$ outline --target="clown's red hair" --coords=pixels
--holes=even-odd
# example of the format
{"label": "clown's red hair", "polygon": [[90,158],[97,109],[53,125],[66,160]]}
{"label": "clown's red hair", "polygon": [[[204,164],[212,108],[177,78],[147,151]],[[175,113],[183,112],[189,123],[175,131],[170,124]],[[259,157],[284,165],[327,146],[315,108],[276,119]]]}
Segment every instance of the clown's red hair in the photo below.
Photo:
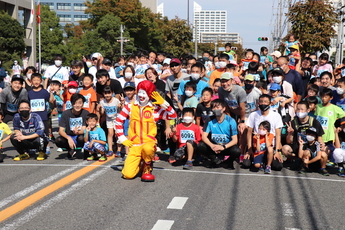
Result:
{"label": "clown's red hair", "polygon": [[147,94],[152,101],[151,93],[152,95],[152,92],[156,90],[156,86],[152,82],[148,80],[143,80],[145,81],[140,82],[137,87],[137,92],[141,89],[145,91],[146,91]]}

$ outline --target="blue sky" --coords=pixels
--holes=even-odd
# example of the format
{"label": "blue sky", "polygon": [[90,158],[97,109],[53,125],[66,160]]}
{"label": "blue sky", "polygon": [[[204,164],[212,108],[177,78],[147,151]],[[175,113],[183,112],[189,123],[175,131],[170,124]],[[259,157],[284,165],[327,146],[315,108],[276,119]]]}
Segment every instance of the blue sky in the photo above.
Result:
{"label": "blue sky", "polygon": [[[272,8],[273,3],[277,4],[277,0],[195,0],[205,10],[227,10],[228,19],[227,24],[227,32],[238,32],[242,38],[244,48],[251,48],[258,52],[261,46],[268,46],[269,42],[260,42],[256,39],[259,37],[270,37],[271,31],[273,28],[274,21],[273,14],[277,11]],[[188,0],[158,0],[158,4],[164,3],[164,14],[170,19],[176,16],[182,19],[187,19],[187,10]],[[193,22],[193,0],[189,0],[190,17],[190,21]]]}

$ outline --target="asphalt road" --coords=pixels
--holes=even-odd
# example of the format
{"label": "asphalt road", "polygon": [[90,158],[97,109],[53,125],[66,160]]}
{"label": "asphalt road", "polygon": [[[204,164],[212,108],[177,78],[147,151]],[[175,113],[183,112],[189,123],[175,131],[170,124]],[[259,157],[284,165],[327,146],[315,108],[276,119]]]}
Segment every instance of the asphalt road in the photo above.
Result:
{"label": "asphalt road", "polygon": [[72,161],[63,159],[65,153],[57,153],[54,145],[48,160],[38,162],[34,158],[16,163],[12,159],[17,153],[11,148],[6,148],[7,159],[0,166],[0,229],[118,229],[122,230],[171,229],[205,230],[242,229],[345,229],[343,213],[345,202],[343,198],[345,180],[333,174],[328,177],[315,173],[302,175],[284,168],[281,172],[274,172],[270,175],[239,168],[235,163],[236,170],[229,170],[221,167],[212,169],[197,165],[191,170],[183,170],[181,166],[172,166],[166,162],[167,156],[161,155],[162,160],[154,164],[154,174],[157,180],[152,183],[141,182],[140,178],[125,180],[121,178],[121,164],[118,159],[112,158],[105,163],[89,162],[78,159]]}

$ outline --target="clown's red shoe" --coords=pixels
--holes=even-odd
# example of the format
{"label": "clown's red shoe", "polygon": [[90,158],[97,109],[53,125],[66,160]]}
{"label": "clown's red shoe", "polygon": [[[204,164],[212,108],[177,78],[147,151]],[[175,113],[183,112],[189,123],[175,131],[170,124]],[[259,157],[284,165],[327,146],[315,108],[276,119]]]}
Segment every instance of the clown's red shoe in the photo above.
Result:
{"label": "clown's red shoe", "polygon": [[144,162],[142,167],[143,167],[141,179],[141,181],[146,182],[154,182],[155,178],[155,176],[151,174],[152,168],[153,168],[152,166],[152,162]]}

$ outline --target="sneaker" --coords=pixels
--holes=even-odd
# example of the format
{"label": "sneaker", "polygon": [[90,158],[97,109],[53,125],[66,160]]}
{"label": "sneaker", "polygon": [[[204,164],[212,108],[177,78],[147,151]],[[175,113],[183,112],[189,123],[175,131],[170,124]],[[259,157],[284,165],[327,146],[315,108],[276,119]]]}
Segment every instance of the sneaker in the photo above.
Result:
{"label": "sneaker", "polygon": [[49,141],[52,141],[50,142],[55,143],[55,141],[56,141],[54,136],[52,133],[49,137]]}
{"label": "sneaker", "polygon": [[188,170],[192,169],[193,165],[192,161],[187,161],[185,165],[184,164],[183,169]]}
{"label": "sneaker", "polygon": [[61,148],[57,148],[57,150],[55,151],[59,152],[63,152],[63,149]]}
{"label": "sneaker", "polygon": [[93,161],[94,160],[94,156],[91,156],[87,158],[87,161]]}
{"label": "sneaker", "polygon": [[72,149],[68,151],[67,155],[67,159],[72,160],[74,160],[74,156],[76,153],[77,152],[73,149]]}
{"label": "sneaker", "polygon": [[155,154],[155,155],[152,161],[155,162],[159,162],[160,160],[159,156]]}
{"label": "sneaker", "polygon": [[259,168],[259,171],[263,171],[264,173],[265,170],[262,164],[261,164]]}
{"label": "sneaker", "polygon": [[46,153],[48,156],[51,152],[50,151],[50,146],[47,146],[46,149]]}
{"label": "sneaker", "polygon": [[37,156],[36,160],[40,161],[45,160],[45,158],[46,154],[43,152],[39,152],[38,156]]}
{"label": "sneaker", "polygon": [[326,166],[329,167],[335,167],[335,163],[330,161],[328,162],[327,162]]}
{"label": "sneaker", "polygon": [[309,169],[305,167],[302,167],[299,171],[300,174],[304,174],[310,171],[309,170]]}
{"label": "sneaker", "polygon": [[123,158],[122,158],[120,162],[125,162],[126,158],[127,158],[127,154],[125,154]]}
{"label": "sneaker", "polygon": [[176,162],[176,160],[174,156],[170,156],[168,160],[169,163],[172,164]]}
{"label": "sneaker", "polygon": [[271,166],[269,166],[267,165],[265,170],[264,171],[265,174],[271,174]]}
{"label": "sneaker", "polygon": [[329,176],[329,174],[327,170],[323,168],[319,170],[319,173],[323,175],[324,176]]}
{"label": "sneaker", "polygon": [[121,153],[122,152],[118,151],[115,153],[115,157],[121,157]]}
{"label": "sneaker", "polygon": [[344,178],[345,177],[345,173],[338,173],[337,175]]}
{"label": "sneaker", "polygon": [[0,154],[0,163],[3,163],[4,157],[5,159],[5,154]]}
{"label": "sneaker", "polygon": [[345,171],[344,168],[339,168],[338,171],[337,175],[341,176],[340,175],[342,174],[345,175]]}
{"label": "sneaker", "polygon": [[106,157],[110,157],[115,153],[113,151],[109,151],[106,153]]}
{"label": "sneaker", "polygon": [[213,160],[213,162],[217,165],[221,164],[222,162],[222,160],[217,157],[216,156]]}
{"label": "sneaker", "polygon": [[15,161],[19,161],[29,159],[30,157],[28,153],[23,153],[25,154],[21,154],[14,158],[13,160]]}
{"label": "sneaker", "polygon": [[101,162],[105,162],[107,159],[108,158],[104,155],[102,155],[99,159],[98,161]]}

